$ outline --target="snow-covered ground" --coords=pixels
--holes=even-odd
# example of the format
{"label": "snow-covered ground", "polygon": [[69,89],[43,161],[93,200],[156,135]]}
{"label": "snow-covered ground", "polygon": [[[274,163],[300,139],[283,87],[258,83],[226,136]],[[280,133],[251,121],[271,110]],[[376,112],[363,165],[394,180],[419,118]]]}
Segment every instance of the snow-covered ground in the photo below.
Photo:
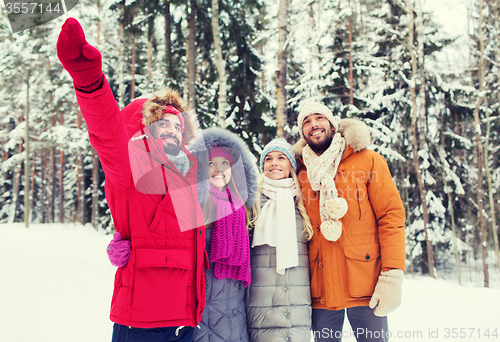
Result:
{"label": "snow-covered ground", "polygon": [[[96,232],[92,228],[69,224],[31,225],[28,229],[22,224],[0,224],[0,341],[13,342],[24,342],[111,341],[112,324],[108,318],[114,273],[114,268],[108,262],[105,249],[111,237]],[[392,336],[391,341],[500,341],[500,289],[497,283],[490,289],[462,286],[453,281],[437,280],[426,277],[408,277],[403,282],[403,305],[389,316],[389,329]],[[346,328],[344,341],[356,341],[351,335]]]}

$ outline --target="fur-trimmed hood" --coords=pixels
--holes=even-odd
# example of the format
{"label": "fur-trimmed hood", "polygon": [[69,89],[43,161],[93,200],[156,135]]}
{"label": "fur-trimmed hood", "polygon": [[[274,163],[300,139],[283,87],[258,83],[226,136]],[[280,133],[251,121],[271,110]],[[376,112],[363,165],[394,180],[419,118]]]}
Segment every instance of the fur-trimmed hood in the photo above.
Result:
{"label": "fur-trimmed hood", "polygon": [[[353,149],[354,153],[364,150],[371,142],[371,136],[367,125],[363,122],[357,119],[342,119],[338,121],[339,131],[344,138],[347,144]],[[307,144],[304,139],[300,139],[294,146],[294,148],[296,155],[296,159],[302,158],[302,150]]]}
{"label": "fur-trimmed hood", "polygon": [[232,176],[238,191],[247,208],[249,208],[254,204],[257,188],[257,183],[258,173],[254,158],[245,142],[235,134],[229,131],[215,127],[202,130],[203,140],[206,149],[201,153],[195,153],[199,160],[198,183],[198,196],[201,204],[208,198],[208,194],[210,190],[210,185],[208,181],[208,172],[209,152],[212,147],[225,147],[233,160],[232,170]]}
{"label": "fur-trimmed hood", "polygon": [[121,114],[124,120],[130,137],[138,133],[141,129],[154,123],[160,119],[165,108],[170,105],[174,107],[181,112],[184,120],[183,145],[188,147],[195,139],[199,137],[199,123],[195,111],[190,109],[189,105],[185,103],[177,90],[167,88],[154,93],[150,98],[143,98],[135,100],[121,110]]}

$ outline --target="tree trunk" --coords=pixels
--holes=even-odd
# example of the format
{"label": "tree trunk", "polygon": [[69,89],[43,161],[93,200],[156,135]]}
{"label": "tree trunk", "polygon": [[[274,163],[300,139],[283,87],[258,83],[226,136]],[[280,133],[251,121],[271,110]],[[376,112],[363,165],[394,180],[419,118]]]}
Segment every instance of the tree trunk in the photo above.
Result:
{"label": "tree trunk", "polygon": [[453,251],[455,259],[456,269],[458,282],[461,286],[461,259],[458,250],[458,242],[459,238],[456,229],[454,213],[454,193],[448,185],[447,178],[447,169],[449,169],[449,165],[447,161],[445,148],[444,133],[446,131],[444,121],[444,114],[441,117],[441,131],[440,142],[440,151],[439,155],[443,165],[443,175],[442,177],[444,185],[444,191],[448,198],[448,206],[447,210],[450,217],[450,221],[452,229],[453,237]]}
{"label": "tree trunk", "polygon": [[148,67],[147,86],[147,90],[150,91],[151,83],[151,79],[152,73],[151,75],[152,65],[152,35],[148,41],[147,48],[147,55]]}
{"label": "tree trunk", "polygon": [[77,203],[76,216],[75,221],[84,224],[85,215],[84,214],[85,203],[84,186],[84,165],[82,156],[79,155],[77,158],[77,196]]}
{"label": "tree trunk", "polygon": [[[456,109],[453,109],[454,113],[455,121],[455,132],[458,136],[459,135],[461,134],[459,122]],[[462,149],[458,149],[458,155],[460,164],[462,161]]]}
{"label": "tree trunk", "polygon": [[[261,73],[262,92],[262,94],[265,94],[266,92],[266,81],[265,72],[264,68],[262,68]],[[261,56],[263,57],[264,55],[263,48],[264,44],[261,44],[260,47]],[[261,33],[262,35],[262,30]]]}
{"label": "tree trunk", "polygon": [[[15,221],[18,203],[19,195],[20,183],[22,167],[21,168],[21,163],[19,162],[16,167],[14,171],[14,180],[12,190],[12,199],[10,209],[8,216],[8,223],[12,223]],[[20,153],[22,153],[22,148],[20,148]]]}
{"label": "tree trunk", "polygon": [[488,188],[488,194],[490,209],[490,217],[492,234],[493,236],[495,253],[497,258],[497,264],[500,268],[500,255],[498,238],[497,231],[495,211],[494,190],[493,186],[491,170],[489,164],[489,154],[490,142],[489,144],[491,125],[489,111],[490,110],[486,110],[486,136],[484,148],[485,170],[487,180]]}
{"label": "tree trunk", "polygon": [[47,166],[47,152],[45,148],[41,153],[42,153],[41,162],[42,166],[41,167],[41,177],[42,181],[41,192],[40,200],[41,204],[41,223],[46,223],[47,221]]}
{"label": "tree trunk", "polygon": [[174,78],[172,60],[172,55],[171,48],[172,50],[171,39],[171,24],[172,20],[170,12],[170,0],[164,0],[165,8],[164,14],[165,22],[165,41],[166,59],[165,64],[166,62],[166,70],[165,85],[168,86],[170,82],[170,80]]}
{"label": "tree trunk", "polygon": [[[84,210],[85,212],[85,198],[84,189],[85,191],[84,182],[84,161],[82,155],[83,151],[78,154],[77,159],[77,204],[75,221],[84,224],[85,215]],[[81,129],[83,119],[80,110],[78,106],[77,111],[77,128]]]}
{"label": "tree trunk", "polygon": [[469,282],[473,282],[473,268],[474,260],[475,260],[473,248],[470,247],[473,245],[474,238],[473,231],[472,228],[470,231],[466,231],[466,235],[467,255],[466,259],[467,263],[467,267],[469,271]]}
{"label": "tree trunk", "polygon": [[132,33],[132,52],[131,71],[131,75],[130,96],[130,102],[131,100],[132,102],[135,97],[135,78],[136,58],[136,35]]}
{"label": "tree trunk", "polygon": [[416,30],[417,28],[418,54],[419,76],[420,85],[420,89],[418,93],[419,101],[419,118],[417,124],[419,136],[419,141],[423,146],[424,149],[428,151],[428,148],[426,138],[426,130],[428,126],[427,122],[426,101],[426,80],[425,63],[424,56],[425,58],[424,43],[424,37],[423,33],[424,29],[423,15],[422,0],[418,0]]}
{"label": "tree trunk", "polygon": [[[14,170],[13,175],[13,180],[12,193],[11,198],[12,198],[9,210],[8,217],[8,223],[12,223],[15,221],[17,208],[18,204],[20,184],[21,174],[21,164],[22,163],[18,162]],[[20,155],[23,151],[23,144],[21,141],[18,145],[18,152]],[[22,115],[19,121],[23,123],[24,119]]]}
{"label": "tree trunk", "polygon": [[287,28],[288,14],[288,0],[280,0],[279,4],[278,21],[279,44],[278,49],[278,69],[276,77],[277,91],[277,137],[281,138],[285,138],[286,135],[284,129],[287,123],[286,83],[287,59],[287,42],[288,32]]}
{"label": "tree trunk", "polygon": [[188,37],[187,54],[187,79],[188,101],[192,107],[196,107],[196,93],[195,89],[196,71],[196,52],[195,41],[196,37],[195,26],[195,18],[196,0],[190,0],[190,11],[187,17],[188,21],[188,27],[189,33]]}
{"label": "tree trunk", "polygon": [[122,23],[120,23],[119,26],[120,43],[119,47],[118,66],[118,102],[120,109],[124,108],[125,85],[124,80],[124,27]]}
{"label": "tree trunk", "polygon": [[[3,173],[3,180],[2,178],[3,184],[3,189],[0,203],[1,203],[2,207],[2,209],[5,203],[5,199],[4,194],[6,194],[8,190],[7,183],[8,173],[9,172],[5,171]],[[8,150],[4,150],[3,157],[3,162],[7,161],[9,158],[9,154]],[[6,126],[8,125],[6,124],[5,124]]]}
{"label": "tree trunk", "polygon": [[93,227],[96,229],[98,228],[98,219],[99,197],[99,165],[100,165],[97,151],[92,148],[93,171],[92,174],[92,219],[91,219]]}
{"label": "tree trunk", "polygon": [[[409,195],[408,186],[404,185],[403,190],[404,205],[406,221],[405,219],[405,225],[407,226],[408,221],[410,216],[410,202]],[[409,238],[408,237],[407,241],[409,248],[409,252],[410,272],[413,276],[414,274],[414,266],[413,255],[414,241],[413,241]],[[405,179],[409,177],[410,169],[410,165],[409,167],[408,163],[403,162],[402,165],[402,169],[404,170],[403,174]]]}
{"label": "tree trunk", "polygon": [[30,198],[30,203],[29,207],[31,208],[29,222],[32,222],[34,204],[35,188],[36,164],[36,160],[35,155],[36,155],[35,151],[33,151],[32,156],[31,177]]}
{"label": "tree trunk", "polygon": [[[55,147],[50,147],[49,169],[48,167],[49,175],[49,183],[48,188],[50,192],[48,199],[49,200],[48,205],[48,216],[47,218],[49,223],[54,223],[55,213],[55,201],[56,179],[56,173],[55,166],[56,168],[55,155]],[[53,128],[55,125],[55,120],[53,116],[51,119],[51,127]]]}
{"label": "tree trunk", "polygon": [[475,128],[474,130],[478,157],[477,165],[478,169],[477,199],[478,209],[478,214],[480,219],[481,229],[481,242],[482,258],[484,278],[484,287],[489,287],[489,277],[487,259],[487,227],[485,215],[483,207],[483,192],[482,188],[483,179],[484,153],[481,136],[481,123],[479,115],[480,106],[484,102],[485,76],[484,40],[482,27],[483,25],[483,16],[482,12],[483,8],[483,0],[479,0],[479,16],[478,29],[479,51],[480,56],[479,65],[479,90],[480,94],[478,98],[473,112]]}
{"label": "tree trunk", "polygon": [[[348,23],[349,45],[349,99],[350,97],[349,103],[351,105],[353,105],[353,66],[352,45],[352,8],[350,8],[351,12],[349,16]],[[351,5],[350,0],[349,1],[349,7],[351,7]]]}
{"label": "tree trunk", "polygon": [[[62,148],[60,148],[59,153],[59,177],[58,181],[59,185],[59,192],[58,190],[59,198],[59,221],[60,223],[64,223],[65,219],[64,220],[65,215],[64,204],[65,206],[64,197],[64,181],[63,183],[64,175],[64,166],[65,156],[64,152]],[[61,111],[60,124],[64,126],[64,115]]]}
{"label": "tree trunk", "polygon": [[55,147],[52,147],[50,153],[50,164],[49,168],[50,172],[50,185],[49,210],[49,218],[48,216],[49,223],[55,223],[55,209],[56,191],[57,187],[56,176],[56,154]]}
{"label": "tree trunk", "polygon": [[225,128],[226,126],[226,107],[227,85],[225,67],[225,61],[222,54],[222,45],[220,36],[219,21],[219,0],[212,0],[212,15],[211,19],[214,41],[216,64],[219,76],[219,83],[218,106],[218,123],[220,127]]}
{"label": "tree trunk", "polygon": [[96,40],[98,46],[100,43],[100,36],[101,26],[100,15],[101,7],[100,0],[97,0],[97,8],[98,12],[97,21],[97,38]]}
{"label": "tree trunk", "polygon": [[[426,242],[429,273],[431,277],[435,278],[434,269],[434,260],[433,245],[429,238],[428,233],[429,215],[426,200],[426,190],[422,178],[420,167],[420,162],[418,154],[419,148],[418,130],[417,126],[418,122],[418,111],[416,93],[416,89],[415,89],[417,78],[419,78],[417,59],[415,55],[414,42],[414,17],[412,0],[407,0],[408,5],[409,25],[409,36],[408,45],[410,52],[412,64],[412,80],[410,86],[410,90],[412,102],[411,115],[412,113],[411,128],[413,162],[420,194],[420,200],[422,208],[424,225],[424,234]],[[424,86],[421,79],[421,86]],[[425,90],[420,89],[421,92]]]}
{"label": "tree trunk", "polygon": [[[493,189],[491,171],[489,167],[489,159],[488,155],[489,151],[489,142],[491,126],[489,118],[489,111],[486,111],[487,129],[485,147],[486,172],[487,176],[491,223],[494,243],[494,247],[497,260],[497,267],[500,267],[500,252],[497,227],[496,223],[494,193]],[[500,12],[500,4],[496,1],[494,1],[495,5],[493,7],[490,3],[490,13],[492,13],[494,18],[494,24],[496,33],[495,40],[494,40],[497,47],[496,56],[497,62],[500,62],[500,22],[499,18]],[[500,82],[500,67],[497,67],[497,82]],[[497,102],[500,103],[500,92],[497,88]],[[497,106],[497,118],[500,118],[500,110]]]}
{"label": "tree trunk", "polygon": [[30,202],[29,197],[30,193],[29,172],[30,172],[29,159],[30,150],[29,141],[29,71],[30,70],[26,69],[26,93],[25,116],[25,160],[24,169],[25,173],[24,186],[24,219],[26,229],[29,225],[30,213]]}

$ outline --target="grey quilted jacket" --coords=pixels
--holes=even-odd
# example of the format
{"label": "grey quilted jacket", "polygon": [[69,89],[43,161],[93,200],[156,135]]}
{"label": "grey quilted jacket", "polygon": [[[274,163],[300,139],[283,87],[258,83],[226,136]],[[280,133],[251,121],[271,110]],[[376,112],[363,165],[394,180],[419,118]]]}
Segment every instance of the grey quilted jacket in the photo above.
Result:
{"label": "grey quilted jacket", "polygon": [[[276,274],[276,249],[267,245],[257,246],[251,249],[252,284],[247,287],[245,300],[247,313],[248,330],[251,342],[287,342],[291,341],[310,342],[311,338],[311,306],[309,268],[307,241],[303,234],[303,219],[296,207],[296,228],[299,257],[299,266],[285,270],[285,275]],[[265,196],[261,196],[262,205],[269,199]]]}
{"label": "grey quilted jacket", "polygon": [[[244,296],[245,296],[245,289],[242,281],[230,279],[218,279],[213,273],[214,263],[210,261],[210,269],[205,271],[206,281],[206,302],[205,309],[201,317],[199,328],[195,328],[193,341],[198,342],[215,342],[230,341],[249,342],[246,322],[247,318],[246,316]],[[206,226],[206,250],[209,255],[212,235],[212,226]]]}

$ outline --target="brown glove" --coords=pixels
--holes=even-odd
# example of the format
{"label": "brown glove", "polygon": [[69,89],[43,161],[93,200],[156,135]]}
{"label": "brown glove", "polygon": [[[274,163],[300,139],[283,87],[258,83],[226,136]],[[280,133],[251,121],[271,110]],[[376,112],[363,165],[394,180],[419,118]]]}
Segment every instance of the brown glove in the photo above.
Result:
{"label": "brown glove", "polygon": [[373,309],[376,316],[386,316],[401,304],[402,290],[402,284],[404,273],[401,269],[393,269],[386,272],[382,271],[369,304],[369,307]]}

